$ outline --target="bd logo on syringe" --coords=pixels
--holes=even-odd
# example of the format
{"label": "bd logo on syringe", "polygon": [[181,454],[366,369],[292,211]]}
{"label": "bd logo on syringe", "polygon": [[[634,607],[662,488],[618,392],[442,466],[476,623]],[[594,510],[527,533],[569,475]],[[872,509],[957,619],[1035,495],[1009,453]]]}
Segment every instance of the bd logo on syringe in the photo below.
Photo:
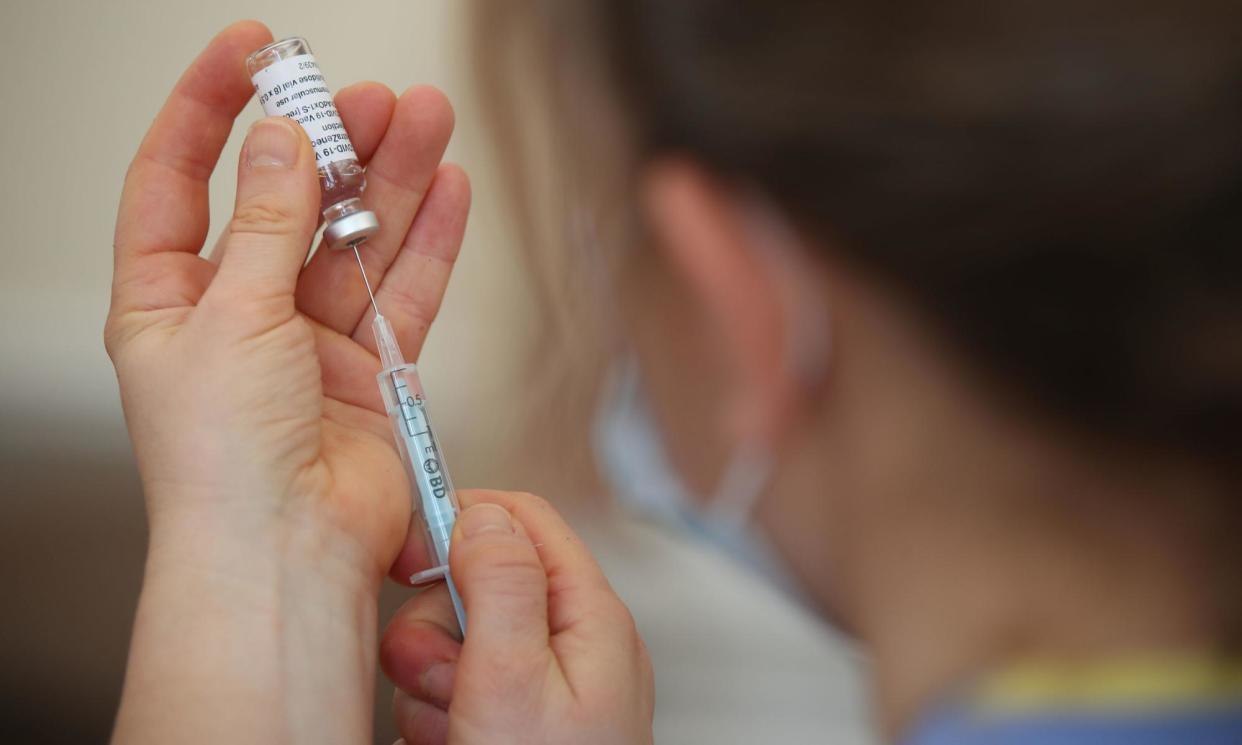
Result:
{"label": "bd logo on syringe", "polygon": [[442,499],[447,495],[444,478],[436,475],[440,470],[440,465],[438,460],[434,458],[429,458],[423,462],[423,470],[432,477],[427,480],[427,484],[431,487],[432,496],[437,499]]}

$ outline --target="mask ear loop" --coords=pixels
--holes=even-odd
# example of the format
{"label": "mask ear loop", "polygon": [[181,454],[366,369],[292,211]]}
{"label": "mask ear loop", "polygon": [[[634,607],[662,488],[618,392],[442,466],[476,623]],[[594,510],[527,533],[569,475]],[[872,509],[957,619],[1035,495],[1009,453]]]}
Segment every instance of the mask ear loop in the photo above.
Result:
{"label": "mask ear loop", "polygon": [[704,506],[708,518],[723,529],[733,532],[741,530],[749,523],[771,477],[774,467],[774,460],[769,449],[756,446],[748,442],[740,443],[721,476],[716,492],[708,505]]}
{"label": "mask ear loop", "polygon": [[[817,385],[827,373],[831,344],[830,334],[831,326],[826,309],[816,296],[814,287],[799,258],[801,240],[781,210],[761,191],[750,189],[743,194],[746,228],[765,265],[796,292],[785,302],[784,315],[788,320],[788,343],[783,354],[784,372],[809,390]],[[750,521],[775,470],[775,458],[770,444],[752,439],[739,442],[721,477],[714,497],[704,508],[710,518],[723,528],[740,531]],[[811,312],[806,309],[818,307],[821,312]]]}
{"label": "mask ear loop", "polygon": [[805,241],[794,228],[782,209],[762,191],[751,187],[744,194],[744,223],[753,243],[759,250],[761,260],[768,265],[772,274],[782,279],[785,286],[793,288],[793,292],[786,296],[784,311],[788,322],[789,342],[784,355],[785,372],[809,389],[818,385],[827,375],[832,350],[831,321],[828,309],[821,299],[822,289],[815,284],[813,272],[807,271],[808,260],[803,256]]}

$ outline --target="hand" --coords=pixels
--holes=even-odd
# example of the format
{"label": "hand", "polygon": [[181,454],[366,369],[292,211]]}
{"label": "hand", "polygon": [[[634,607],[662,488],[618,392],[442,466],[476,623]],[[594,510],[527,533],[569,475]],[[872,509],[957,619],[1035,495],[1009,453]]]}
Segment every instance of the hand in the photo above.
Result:
{"label": "hand", "polygon": [[[463,491],[459,494],[464,508],[455,527],[450,555],[451,571],[466,607],[468,634],[462,644],[446,587],[438,585],[407,602],[386,629],[381,645],[381,663],[397,687],[393,713],[407,745],[480,745],[496,743],[627,745],[652,742],[653,680],[648,654],[630,615],[579,538],[544,499],[506,492]],[[412,540],[393,570],[406,576],[429,566],[424,546]]]}
{"label": "hand", "polygon": [[[278,697],[287,689],[357,687],[359,697],[368,698],[372,652],[357,660],[345,650],[367,646],[378,583],[400,550],[410,519],[406,481],[379,398],[368,300],[352,253],[322,249],[302,268],[319,218],[320,197],[314,156],[304,132],[284,118],[262,120],[251,129],[242,152],[234,214],[212,260],[199,257],[208,229],[208,179],[238,113],[254,93],[243,65],[246,54],[272,40],[265,26],[245,21],[219,34],[183,75],[143,141],[126,177],[116,228],[113,297],[105,332],[149,506],[151,547],[118,732],[140,731],[144,714],[176,721],[179,741],[194,727],[174,717],[179,703],[211,720],[209,701],[233,693],[243,697],[251,685]],[[361,250],[378,299],[408,356],[416,356],[438,308],[462,237],[471,191],[462,170],[439,163],[453,128],[453,113],[442,93],[415,87],[397,99],[380,84],[365,83],[341,90],[336,103],[369,178],[365,199],[383,227]],[[333,717],[365,738],[369,699],[355,712]],[[333,740],[312,716],[283,729]],[[283,699],[266,702],[293,719],[298,707]],[[207,739],[219,721],[207,721],[197,733]],[[355,639],[323,648],[349,631]],[[159,707],[132,703],[160,699]]]}
{"label": "hand", "polygon": [[[127,175],[117,224],[113,302],[106,328],[107,346],[115,366],[156,533],[174,521],[216,518],[274,529],[291,516],[320,521],[356,544],[358,569],[382,577],[405,538],[409,496],[375,384],[376,360],[367,298],[352,252],[322,249],[301,269],[318,219],[320,199],[313,155],[302,130],[279,118],[259,122],[249,133],[239,169],[237,203],[215,263],[199,256],[208,229],[208,178],[237,113],[253,94],[242,63],[246,54],[271,39],[260,24],[242,22],[221,33],[186,72],[148,133]],[[459,167],[438,165],[454,124],[451,110],[440,92],[415,87],[397,101],[381,84],[365,83],[342,90],[337,104],[369,176],[365,201],[380,216],[381,232],[361,248],[376,294],[407,355],[416,356],[439,305],[462,236],[469,199],[469,185]]]}

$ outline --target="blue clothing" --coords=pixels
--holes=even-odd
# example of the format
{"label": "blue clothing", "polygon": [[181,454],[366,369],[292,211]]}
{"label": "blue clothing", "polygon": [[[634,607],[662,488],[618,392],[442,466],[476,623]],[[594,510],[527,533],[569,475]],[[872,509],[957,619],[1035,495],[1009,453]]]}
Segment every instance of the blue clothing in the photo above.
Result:
{"label": "blue clothing", "polygon": [[1129,660],[1102,666],[1026,665],[987,680],[923,718],[902,745],[1242,745],[1242,666],[1204,660]]}
{"label": "blue clothing", "polygon": [[947,708],[927,718],[905,745],[1242,745],[1242,705],[1197,710],[1119,713],[1057,712],[1034,713],[1017,716],[995,716],[978,712],[967,706]]}

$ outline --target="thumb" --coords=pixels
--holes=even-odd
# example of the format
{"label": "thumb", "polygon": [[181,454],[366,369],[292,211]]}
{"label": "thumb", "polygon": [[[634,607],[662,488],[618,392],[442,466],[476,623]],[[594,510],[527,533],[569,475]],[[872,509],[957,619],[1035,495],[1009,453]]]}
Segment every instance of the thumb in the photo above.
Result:
{"label": "thumb", "polygon": [[491,503],[479,503],[461,512],[455,527],[450,552],[451,574],[461,594],[466,612],[468,629],[460,663],[464,669],[480,664],[487,665],[497,660],[508,661],[502,669],[507,674],[522,676],[523,671],[512,666],[513,661],[540,661],[548,649],[547,575],[536,550],[526,533],[505,508]]}
{"label": "thumb", "polygon": [[284,117],[269,117],[254,124],[247,135],[240,160],[234,214],[223,238],[220,269],[209,292],[223,293],[234,301],[263,300],[287,295],[290,300],[316,228],[320,200],[315,158],[305,134],[297,124]]}

